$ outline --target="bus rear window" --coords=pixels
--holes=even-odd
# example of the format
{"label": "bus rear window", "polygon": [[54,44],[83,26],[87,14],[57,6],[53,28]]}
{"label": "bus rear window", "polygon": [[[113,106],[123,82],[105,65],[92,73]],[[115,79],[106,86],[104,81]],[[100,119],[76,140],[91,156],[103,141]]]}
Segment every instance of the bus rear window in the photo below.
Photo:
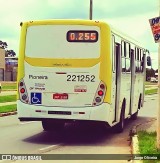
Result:
{"label": "bus rear window", "polygon": [[27,28],[26,39],[25,54],[27,57],[38,58],[52,58],[65,59],[72,58],[77,59],[98,58],[100,57],[100,31],[99,27],[95,26],[75,25],[34,25],[36,26],[31,26]]}

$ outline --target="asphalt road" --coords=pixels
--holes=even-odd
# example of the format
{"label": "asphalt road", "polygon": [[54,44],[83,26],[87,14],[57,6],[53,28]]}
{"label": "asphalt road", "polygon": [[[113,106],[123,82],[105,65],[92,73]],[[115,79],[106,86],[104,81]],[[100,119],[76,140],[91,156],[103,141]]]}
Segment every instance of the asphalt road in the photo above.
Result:
{"label": "asphalt road", "polygon": [[143,123],[156,117],[156,111],[158,98],[157,94],[152,96],[147,96],[145,99],[145,104],[143,109],[139,113],[139,117],[136,121],[128,120],[126,122],[126,126],[124,132],[119,134],[114,133],[110,130],[103,132],[99,126],[83,126],[78,124],[74,125],[67,125],[62,133],[50,133],[44,132],[41,126],[41,122],[22,122],[24,123],[19,122],[16,115],[5,117],[0,117],[0,154],[18,154],[41,153],[48,152],[50,155],[51,153],[58,154],[107,154],[129,154],[131,153],[129,137],[129,132],[132,127],[137,124]]}

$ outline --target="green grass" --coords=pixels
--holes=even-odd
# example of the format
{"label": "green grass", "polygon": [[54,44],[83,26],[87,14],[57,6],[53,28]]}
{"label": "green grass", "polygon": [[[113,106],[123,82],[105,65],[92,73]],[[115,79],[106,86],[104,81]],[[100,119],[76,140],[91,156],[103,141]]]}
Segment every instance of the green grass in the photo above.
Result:
{"label": "green grass", "polygon": [[11,105],[3,106],[0,106],[0,113],[4,113],[16,111],[17,109],[17,105],[15,104]]}
{"label": "green grass", "polygon": [[2,90],[13,90],[17,89],[17,83],[15,82],[5,82],[3,83],[2,84]]}
{"label": "green grass", "polygon": [[155,94],[158,93],[158,88],[154,88],[156,89],[145,90],[145,95],[151,94]]}
{"label": "green grass", "polygon": [[11,86],[2,86],[2,90],[4,91],[5,90],[16,90],[17,88],[16,84],[15,86],[13,85],[9,85]]}
{"label": "green grass", "polygon": [[145,85],[157,85],[159,83],[151,82],[147,82],[146,80]]}
{"label": "green grass", "polygon": [[11,102],[16,101],[16,95],[8,95],[4,96],[0,96],[0,103]]}
{"label": "green grass", "polygon": [[151,85],[153,86],[149,85],[145,85],[145,88],[150,88],[158,86],[157,87],[159,86],[157,85]]}
{"label": "green grass", "polygon": [[[139,150],[140,154],[160,154],[160,150],[157,150],[156,145],[156,132],[151,132],[149,133],[145,131],[139,131],[138,134],[139,146]],[[155,160],[145,160],[145,161],[143,160],[144,163],[156,163],[159,161]]]}

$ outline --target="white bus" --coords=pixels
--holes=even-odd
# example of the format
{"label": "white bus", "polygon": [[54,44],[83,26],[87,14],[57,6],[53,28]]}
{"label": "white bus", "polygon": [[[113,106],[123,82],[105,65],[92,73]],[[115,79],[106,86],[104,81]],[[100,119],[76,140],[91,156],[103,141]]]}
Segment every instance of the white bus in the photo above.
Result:
{"label": "white bus", "polygon": [[[73,122],[77,121],[84,122],[97,122],[111,127],[116,125],[116,130],[122,133],[124,126],[124,119],[131,117],[135,120],[139,110],[143,104],[144,94],[144,87],[146,63],[146,56],[149,52],[137,42],[125,35],[114,30],[111,26],[104,22],[89,20],[45,20],[43,21],[33,21],[21,23],[21,32],[19,57],[18,66],[18,91],[17,102],[18,118],[22,121],[42,121],[42,125],[45,131],[57,130],[63,128],[66,122]],[[150,63],[150,58],[148,58],[148,66]]]}

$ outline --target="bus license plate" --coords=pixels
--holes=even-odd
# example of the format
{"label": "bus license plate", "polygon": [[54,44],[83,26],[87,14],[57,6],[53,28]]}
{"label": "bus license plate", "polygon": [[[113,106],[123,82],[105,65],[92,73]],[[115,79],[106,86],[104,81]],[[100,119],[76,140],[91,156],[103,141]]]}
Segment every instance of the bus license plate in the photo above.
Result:
{"label": "bus license plate", "polygon": [[67,100],[68,98],[68,94],[64,93],[63,94],[55,93],[57,94],[53,94],[53,99],[57,100],[61,99],[62,100]]}

